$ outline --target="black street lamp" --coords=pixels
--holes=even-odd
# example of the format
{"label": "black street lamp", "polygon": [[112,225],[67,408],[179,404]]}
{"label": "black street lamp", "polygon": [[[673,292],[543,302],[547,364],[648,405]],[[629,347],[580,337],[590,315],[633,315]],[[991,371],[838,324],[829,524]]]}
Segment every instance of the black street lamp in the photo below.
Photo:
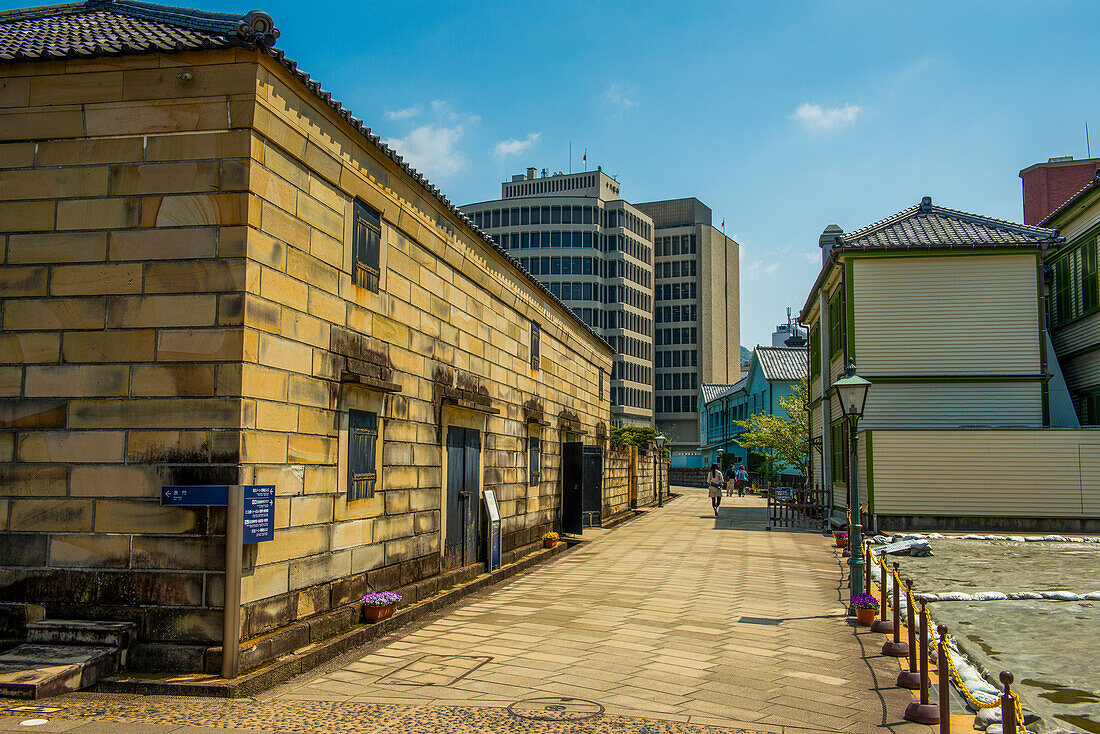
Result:
{"label": "black street lamp", "polygon": [[[855,364],[850,362],[844,377],[834,383],[834,389],[849,428],[849,490],[848,507],[851,520],[849,531],[850,598],[862,591],[864,568],[861,518],[859,510],[858,469],[858,443],[857,424],[864,411],[866,399],[870,382],[856,375]],[[855,609],[849,606],[849,615],[855,614]]]}
{"label": "black street lamp", "polygon": [[663,448],[667,438],[662,434],[658,434],[654,440],[656,445],[655,462],[655,472],[657,484],[656,488],[657,494],[657,501],[658,507],[663,507],[663,484],[661,480],[663,473],[660,468],[663,463]]}

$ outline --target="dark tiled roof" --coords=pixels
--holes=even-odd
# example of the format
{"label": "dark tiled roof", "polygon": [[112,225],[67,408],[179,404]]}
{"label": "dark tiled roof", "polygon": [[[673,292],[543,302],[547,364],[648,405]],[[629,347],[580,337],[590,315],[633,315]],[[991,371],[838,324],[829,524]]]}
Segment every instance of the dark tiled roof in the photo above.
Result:
{"label": "dark tiled roof", "polygon": [[0,61],[14,61],[178,51],[236,46],[272,46],[277,35],[269,16],[256,10],[244,16],[177,8],[130,0],[94,0],[87,2],[7,11],[0,14]]}
{"label": "dark tiled roof", "polygon": [[967,247],[988,247],[1050,244],[1057,239],[1057,231],[1010,222],[934,205],[928,196],[921,203],[880,221],[850,233],[838,235],[840,249],[889,249]]}
{"label": "dark tiled roof", "polygon": [[797,381],[808,375],[808,347],[774,347],[758,346],[755,351],[755,355],[765,378],[770,381]]}
{"label": "dark tiled roof", "polygon": [[747,377],[733,384],[715,384],[703,383],[701,387],[704,403],[709,403],[735,392],[747,383]]}
{"label": "dark tiled roof", "polygon": [[[278,61],[313,93],[358,131],[368,142],[392,160],[449,212],[464,223],[487,244],[515,267],[548,300],[563,307],[581,328],[613,351],[602,335],[579,318],[570,307],[554,295],[491,237],[480,229],[422,174],[414,169],[327,91],[273,45],[280,34],[269,15],[258,10],[241,15],[208,12],[131,0],[87,0],[87,2],[29,8],[0,12],[0,63],[75,57],[92,57],[235,47],[259,48]],[[449,230],[449,224],[436,221],[440,226]]]}
{"label": "dark tiled roof", "polygon": [[1100,168],[1098,168],[1092,180],[1081,189],[1075,193],[1065,202],[1045,217],[1041,224],[1045,225],[1051,222],[1071,207],[1089,192],[1100,187]]}

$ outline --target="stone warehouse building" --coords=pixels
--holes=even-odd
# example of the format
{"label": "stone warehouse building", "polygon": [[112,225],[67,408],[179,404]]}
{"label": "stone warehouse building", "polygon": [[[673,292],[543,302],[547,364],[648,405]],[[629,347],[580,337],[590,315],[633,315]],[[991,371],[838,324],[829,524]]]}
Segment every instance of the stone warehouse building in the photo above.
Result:
{"label": "stone warehouse building", "polygon": [[278,33],[266,14],[222,15],[122,0],[96,1],[0,13],[0,309],[0,601],[43,604],[49,617],[134,620],[144,647],[131,663],[174,669],[210,668],[211,648],[222,639],[224,509],[161,506],[162,486],[182,484],[272,484],[276,487],[274,539],[244,547],[241,633],[245,642],[353,601],[369,589],[434,589],[441,574],[482,560],[480,493],[493,488],[500,503],[504,554],[519,554],[559,523],[561,444],[603,442],[610,416],[611,347],[274,45]]}

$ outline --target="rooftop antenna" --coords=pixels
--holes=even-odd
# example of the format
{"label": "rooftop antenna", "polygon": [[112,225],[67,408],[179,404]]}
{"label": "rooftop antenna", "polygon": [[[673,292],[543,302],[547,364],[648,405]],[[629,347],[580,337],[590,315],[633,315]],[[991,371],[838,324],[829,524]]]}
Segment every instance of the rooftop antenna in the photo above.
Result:
{"label": "rooftop antenna", "polygon": [[1086,143],[1087,151],[1087,157],[1091,158],[1091,152],[1089,136],[1088,125],[1086,119],[1085,124]]}

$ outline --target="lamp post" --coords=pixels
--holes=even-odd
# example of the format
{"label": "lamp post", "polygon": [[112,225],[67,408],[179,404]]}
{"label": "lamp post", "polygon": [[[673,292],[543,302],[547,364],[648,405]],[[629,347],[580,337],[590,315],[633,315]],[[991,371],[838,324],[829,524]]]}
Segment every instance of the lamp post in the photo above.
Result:
{"label": "lamp post", "polygon": [[663,507],[663,499],[662,474],[660,467],[663,462],[663,447],[667,439],[663,434],[659,434],[654,439],[657,449],[655,455],[655,469],[657,500],[658,507]]}
{"label": "lamp post", "polygon": [[[864,411],[865,403],[870,382],[856,375],[855,363],[850,362],[844,377],[834,383],[834,389],[849,428],[849,451],[848,506],[852,519],[849,529],[850,598],[861,592],[864,582],[864,564],[862,548],[862,529],[859,508],[858,467],[858,443],[857,424]],[[849,606],[849,615],[855,615],[854,607]]]}

